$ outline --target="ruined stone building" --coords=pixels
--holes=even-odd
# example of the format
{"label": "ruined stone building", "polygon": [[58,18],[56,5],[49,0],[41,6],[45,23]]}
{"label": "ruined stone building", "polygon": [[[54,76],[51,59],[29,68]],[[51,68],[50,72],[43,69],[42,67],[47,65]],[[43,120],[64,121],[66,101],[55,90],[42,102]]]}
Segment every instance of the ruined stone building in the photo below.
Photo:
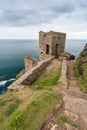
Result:
{"label": "ruined stone building", "polygon": [[51,62],[54,58],[53,56],[57,57],[58,59],[60,55],[64,53],[65,46],[66,34],[64,33],[54,32],[52,31],[45,33],[41,31],[39,34],[39,39],[40,55],[40,60],[41,60],[43,61],[37,62],[37,60],[33,58],[29,55],[24,59],[25,65],[25,70],[21,71],[21,73],[17,76],[17,80],[7,88],[10,90],[14,90],[18,89],[17,90],[24,87],[24,85],[27,86],[27,85],[31,85],[42,72]]}
{"label": "ruined stone building", "polygon": [[25,64],[25,70],[26,72],[32,68],[37,65],[37,60],[36,59],[31,57],[32,56],[27,56],[27,58],[26,56],[24,60]]}
{"label": "ruined stone building", "polygon": [[65,47],[66,35],[65,33],[56,32],[50,31],[51,32],[46,32],[46,33],[42,31],[40,31],[39,34],[39,39],[40,53],[40,60],[43,60],[48,58],[54,55],[55,57],[59,57],[64,51]]}
{"label": "ruined stone building", "polygon": [[[51,32],[46,32],[46,33],[41,31],[40,33],[39,31],[39,40],[40,54],[40,60],[44,60],[51,57],[51,56],[55,56],[55,57],[59,58],[60,55],[63,54],[65,48],[66,34],[64,33],[49,31]],[[27,56],[24,61],[25,61],[25,68],[26,72],[32,68],[37,65],[37,61],[33,58],[31,56]]]}

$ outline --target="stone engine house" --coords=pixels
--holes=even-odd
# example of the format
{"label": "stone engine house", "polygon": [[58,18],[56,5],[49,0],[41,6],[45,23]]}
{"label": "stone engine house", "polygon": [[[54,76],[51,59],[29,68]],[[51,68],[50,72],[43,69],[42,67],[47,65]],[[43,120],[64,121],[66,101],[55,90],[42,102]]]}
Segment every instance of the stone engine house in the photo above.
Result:
{"label": "stone engine house", "polygon": [[39,39],[40,53],[40,60],[42,60],[52,57],[50,56],[54,56],[58,58],[64,51],[65,49],[66,35],[65,33],[56,32],[50,31],[51,32],[46,32],[40,31],[39,34]]}

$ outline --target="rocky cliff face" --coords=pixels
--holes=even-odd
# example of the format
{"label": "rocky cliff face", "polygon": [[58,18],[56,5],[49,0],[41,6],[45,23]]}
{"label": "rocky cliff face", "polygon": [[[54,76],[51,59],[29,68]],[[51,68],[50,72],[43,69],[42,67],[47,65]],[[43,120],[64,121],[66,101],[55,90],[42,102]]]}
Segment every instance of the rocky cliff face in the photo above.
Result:
{"label": "rocky cliff face", "polygon": [[82,64],[87,62],[87,42],[82,52],[79,54],[78,61],[79,66],[83,65]]}
{"label": "rocky cliff face", "polygon": [[87,42],[83,50],[79,55],[78,59],[77,60],[78,68],[80,72],[81,76],[82,75],[85,73],[87,64]]}

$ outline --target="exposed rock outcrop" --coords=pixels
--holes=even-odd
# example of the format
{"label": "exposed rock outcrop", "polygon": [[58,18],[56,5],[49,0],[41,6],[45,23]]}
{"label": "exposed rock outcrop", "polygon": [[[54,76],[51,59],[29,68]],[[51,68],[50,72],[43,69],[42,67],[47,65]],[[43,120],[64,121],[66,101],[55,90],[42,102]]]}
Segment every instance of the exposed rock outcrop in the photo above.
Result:
{"label": "exposed rock outcrop", "polygon": [[83,50],[79,55],[78,60],[77,58],[77,63],[80,74],[83,75],[84,73],[84,67],[83,66],[86,62],[87,64],[87,42]]}
{"label": "exposed rock outcrop", "polygon": [[65,56],[66,60],[74,60],[75,58],[76,57],[68,52],[66,52],[62,53],[59,57],[59,60],[62,60],[63,56],[64,58]]}
{"label": "exposed rock outcrop", "polygon": [[83,65],[82,64],[87,62],[87,42],[83,50],[79,55],[78,60],[79,66]]}

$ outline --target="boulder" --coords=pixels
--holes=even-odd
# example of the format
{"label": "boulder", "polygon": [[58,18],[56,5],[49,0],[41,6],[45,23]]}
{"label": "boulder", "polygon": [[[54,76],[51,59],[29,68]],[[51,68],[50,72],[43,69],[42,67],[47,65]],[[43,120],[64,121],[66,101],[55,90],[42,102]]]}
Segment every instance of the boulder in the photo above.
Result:
{"label": "boulder", "polygon": [[73,55],[71,55],[70,58],[70,60],[75,60],[75,56]]}
{"label": "boulder", "polygon": [[76,57],[68,52],[65,52],[61,54],[61,57],[65,57],[67,61],[68,60],[74,60],[75,58]]}

